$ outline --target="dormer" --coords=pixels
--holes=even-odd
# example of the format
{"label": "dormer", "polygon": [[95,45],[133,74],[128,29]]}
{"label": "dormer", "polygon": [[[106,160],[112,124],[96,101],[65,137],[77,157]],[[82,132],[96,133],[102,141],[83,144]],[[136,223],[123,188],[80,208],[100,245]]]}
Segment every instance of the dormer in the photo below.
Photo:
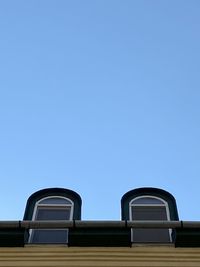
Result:
{"label": "dormer", "polygon": [[[29,197],[26,207],[24,216],[24,220],[40,221],[41,220],[81,220],[81,199],[79,195],[75,192],[71,190],[67,189],[59,188],[48,188],[36,192]],[[33,229],[29,231],[29,235],[28,242],[31,243],[68,243],[68,229],[41,229],[33,230]]]}
{"label": "dormer", "polygon": [[[163,221],[178,220],[178,214],[177,209],[176,202],[173,196],[168,192],[161,189],[155,188],[139,188],[130,191],[125,194],[122,198],[121,202],[122,212],[122,220],[128,220],[135,221],[133,220],[147,221],[145,220],[154,221]],[[133,243],[168,243],[173,241],[172,229],[132,229],[131,239]]]}

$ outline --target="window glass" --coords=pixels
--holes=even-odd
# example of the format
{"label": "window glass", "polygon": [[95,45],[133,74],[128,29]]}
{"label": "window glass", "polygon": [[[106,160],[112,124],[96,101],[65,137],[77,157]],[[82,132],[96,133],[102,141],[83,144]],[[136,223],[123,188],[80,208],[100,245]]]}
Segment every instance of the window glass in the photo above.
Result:
{"label": "window glass", "polygon": [[69,200],[64,198],[58,197],[49,197],[51,198],[46,198],[40,201],[39,200],[39,204],[67,204],[72,205],[72,202]]}
{"label": "window glass", "polygon": [[158,206],[151,206],[147,207],[143,206],[133,206],[132,209],[132,219],[135,220],[167,220],[167,218],[166,207]]}
{"label": "window glass", "polygon": [[58,229],[60,230],[34,230],[32,238],[32,243],[67,243],[68,241],[68,229],[62,230]]}
{"label": "window glass", "polygon": [[135,243],[167,243],[171,242],[170,238],[169,231],[168,229],[132,229],[132,242]]}
{"label": "window glass", "polygon": [[64,208],[58,207],[38,207],[36,216],[35,220],[69,220],[70,218],[70,209],[68,206],[67,208],[63,207]]}
{"label": "window glass", "polygon": [[163,204],[165,203],[161,200],[157,198],[149,197],[141,197],[143,198],[138,198],[134,200],[133,200],[131,204],[135,204],[133,205],[138,204]]}

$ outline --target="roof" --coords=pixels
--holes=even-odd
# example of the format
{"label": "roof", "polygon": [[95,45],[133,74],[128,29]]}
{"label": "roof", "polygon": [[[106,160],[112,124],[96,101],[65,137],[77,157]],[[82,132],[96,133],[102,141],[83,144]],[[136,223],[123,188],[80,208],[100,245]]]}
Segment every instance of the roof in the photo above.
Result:
{"label": "roof", "polygon": [[[32,194],[28,199],[23,221],[0,221],[0,247],[23,247],[29,242],[34,243],[30,237],[33,233],[45,234],[49,237],[52,234],[56,236],[56,239],[42,239],[39,243],[62,242],[69,247],[130,247],[135,246],[136,242],[146,245],[152,244],[162,245],[161,240],[166,245],[172,245],[175,247],[200,247],[200,222],[193,222],[179,221],[177,208],[175,198],[168,192],[162,189],[145,187],[135,189],[128,192],[123,196],[121,201],[122,207],[122,220],[108,221],[85,221],[81,220],[81,207],[82,201],[80,195],[71,190],[63,188],[48,188],[40,190]],[[145,210],[145,217],[141,217],[131,220],[130,217],[130,204],[132,200],[136,201],[143,198],[146,202],[154,198],[158,201],[162,200],[161,205],[165,207],[165,213],[169,213],[168,217],[164,216],[151,218]],[[51,212],[55,215],[55,209],[56,205],[62,212],[62,207],[56,202],[41,205],[41,201],[57,200],[63,199],[72,201],[70,205],[71,212],[71,216],[67,217],[50,216],[34,217],[40,209],[40,213]],[[61,240],[57,238],[58,232],[63,236],[63,231],[52,232],[51,229],[59,230],[68,229],[64,232],[67,237]],[[162,231],[168,232],[168,238],[160,239]],[[144,239],[136,239],[136,232],[141,234],[141,228]],[[28,231],[33,229],[43,229],[51,231]],[[152,234],[153,239],[146,238],[147,232]],[[150,205],[160,205],[150,202]],[[152,208],[148,210],[153,213]],[[150,218],[155,221],[149,221]],[[152,230],[144,230],[145,228]]]}
{"label": "roof", "polygon": [[169,221],[86,221],[75,220],[71,221],[14,221],[0,222],[0,247],[23,247],[26,243],[28,231],[30,229],[68,229],[68,246],[81,247],[92,247],[90,246],[99,247],[132,247],[131,236],[131,229],[136,228],[170,228],[174,230],[174,236],[175,236],[173,244],[176,247],[200,247],[200,222]]}

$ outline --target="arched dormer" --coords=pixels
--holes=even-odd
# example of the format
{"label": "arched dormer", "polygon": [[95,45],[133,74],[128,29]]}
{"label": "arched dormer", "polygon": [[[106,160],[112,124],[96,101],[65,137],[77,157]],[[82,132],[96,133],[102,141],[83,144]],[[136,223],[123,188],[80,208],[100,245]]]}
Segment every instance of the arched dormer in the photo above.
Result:
{"label": "arched dormer", "polygon": [[[164,190],[156,188],[140,188],[129,191],[122,198],[121,202],[122,208],[122,220],[158,220],[163,221],[178,220],[178,214],[177,209],[176,202],[173,196],[168,192]],[[132,229],[132,242],[138,243],[143,242],[147,242],[151,243],[160,242],[158,243],[164,242],[164,243],[173,241],[172,233],[172,229]]]}
{"label": "arched dormer", "polygon": [[[26,207],[24,216],[24,220],[81,220],[81,199],[79,195],[75,192],[71,190],[67,189],[59,188],[48,188],[36,192],[29,197]],[[40,229],[36,230],[30,230],[29,234],[28,243],[67,243],[68,239],[68,229]]]}

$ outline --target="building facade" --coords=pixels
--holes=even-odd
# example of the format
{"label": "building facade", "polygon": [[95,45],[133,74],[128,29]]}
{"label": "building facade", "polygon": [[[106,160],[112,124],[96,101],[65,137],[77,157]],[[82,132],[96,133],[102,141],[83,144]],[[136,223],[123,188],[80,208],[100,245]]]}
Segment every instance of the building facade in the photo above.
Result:
{"label": "building facade", "polygon": [[81,197],[75,192],[68,189],[58,188],[50,188],[37,191],[28,199],[23,220],[19,221],[0,221],[0,266],[6,267],[23,266],[29,267],[44,266],[54,267],[65,266],[145,266],[164,266],[168,267],[173,266],[200,266],[200,222],[185,222],[179,220],[178,211],[175,199],[170,193],[158,188],[142,188],[134,189],[124,194],[121,200],[121,220],[117,221],[85,221],[81,220]]}

